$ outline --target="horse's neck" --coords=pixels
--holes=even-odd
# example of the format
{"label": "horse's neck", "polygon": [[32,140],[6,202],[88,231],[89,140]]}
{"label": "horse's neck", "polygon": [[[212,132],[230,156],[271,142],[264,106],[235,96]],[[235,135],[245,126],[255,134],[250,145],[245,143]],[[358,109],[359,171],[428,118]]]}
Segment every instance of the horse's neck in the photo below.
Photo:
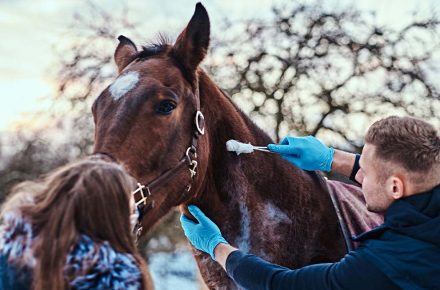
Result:
{"label": "horse's neck", "polygon": [[[228,99],[222,105],[219,114],[223,117],[215,123],[218,125],[214,128],[210,128],[210,158],[208,171],[211,171],[210,176],[215,176],[216,186],[219,193],[227,193],[225,188],[232,187],[237,191],[241,188],[239,196],[234,193],[234,197],[242,196],[243,201],[250,202],[244,194],[251,193],[269,202],[272,200],[277,201],[283,199],[284,191],[298,189],[299,186],[306,186],[310,183],[314,183],[320,178],[313,173],[309,174],[293,166],[285,161],[276,154],[258,151],[248,154],[243,154],[237,155],[233,152],[226,151],[226,142],[231,139],[260,146],[265,146],[273,142],[271,138],[257,126]],[[316,178],[315,182],[312,179]]]}
{"label": "horse's neck", "polygon": [[[336,217],[329,198],[325,196],[321,178],[315,174],[309,174],[291,165],[275,154],[260,152],[238,155],[226,151],[225,141],[233,139],[258,145],[265,145],[273,141],[261,130],[224,95],[206,75],[202,75],[199,85],[201,96],[202,110],[206,117],[207,135],[203,137],[205,147],[201,150],[210,156],[203,156],[207,166],[199,195],[195,201],[212,220],[218,225],[227,241],[243,251],[255,254],[271,262],[288,267],[297,268],[311,263],[335,261],[343,255],[343,243],[336,225]],[[210,260],[198,254],[196,258],[204,278],[227,287],[218,289],[238,289],[225,276],[224,271]]]}
{"label": "horse's neck", "polygon": [[[228,97],[221,93],[209,79],[202,78],[201,90],[205,95],[203,101],[207,117],[207,125],[209,136],[209,162],[203,190],[201,202],[206,211],[220,224],[231,233],[239,233],[241,241],[250,240],[251,223],[255,224],[258,220],[276,223],[288,223],[293,216],[293,211],[301,212],[304,202],[308,204],[310,199],[314,199],[324,190],[320,186],[321,178],[313,174],[309,174],[292,166],[275,154],[262,152],[256,152],[237,156],[234,152],[227,152],[225,144],[227,140],[233,139],[258,145],[266,145],[272,142],[269,136],[260,129],[243,113],[234,105]],[[207,96],[208,91],[211,95]]]}

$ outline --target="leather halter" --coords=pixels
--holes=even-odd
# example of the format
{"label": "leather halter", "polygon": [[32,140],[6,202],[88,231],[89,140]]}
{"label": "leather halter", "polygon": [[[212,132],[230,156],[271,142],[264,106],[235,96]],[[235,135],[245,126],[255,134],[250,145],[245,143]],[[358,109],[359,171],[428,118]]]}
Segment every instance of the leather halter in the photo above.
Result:
{"label": "leather halter", "polygon": [[[164,182],[172,178],[182,170],[189,170],[190,176],[190,182],[185,186],[183,198],[191,189],[194,178],[197,173],[197,168],[198,164],[197,159],[198,140],[199,136],[204,135],[205,127],[204,116],[200,110],[200,100],[198,86],[195,93],[196,103],[196,111],[194,119],[195,130],[194,130],[190,146],[186,150],[185,154],[175,167],[165,172],[147,184],[143,185],[138,182],[138,188],[132,192],[135,202],[140,214],[139,218],[134,230],[137,240],[143,233],[142,221],[146,211],[145,205],[146,207],[148,197],[154,193]],[[144,192],[145,189],[148,192]]]}

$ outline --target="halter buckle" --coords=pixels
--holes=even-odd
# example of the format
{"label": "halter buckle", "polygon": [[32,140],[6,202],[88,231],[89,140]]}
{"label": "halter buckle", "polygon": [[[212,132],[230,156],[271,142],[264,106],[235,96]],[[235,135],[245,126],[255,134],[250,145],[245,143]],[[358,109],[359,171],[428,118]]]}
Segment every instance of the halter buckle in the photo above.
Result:
{"label": "halter buckle", "polygon": [[[133,190],[132,194],[136,201],[136,195],[139,191],[141,195],[141,199],[135,202],[136,206],[138,206],[143,203],[145,205],[146,205],[146,201],[147,199],[151,194],[149,187],[141,184],[139,183],[137,183],[138,188],[134,191]],[[143,190],[145,188],[146,188],[148,192],[148,195],[146,196]]]}
{"label": "halter buckle", "polygon": [[[198,163],[196,160],[192,160],[190,166],[189,170],[191,175],[191,179],[193,179],[193,177],[197,174],[196,170]],[[191,167],[192,165],[192,169]]]}
{"label": "halter buckle", "polygon": [[200,135],[204,135],[205,129],[204,124],[204,120],[205,120],[204,116],[201,111],[198,110],[196,113],[195,119],[195,123],[197,130]]}

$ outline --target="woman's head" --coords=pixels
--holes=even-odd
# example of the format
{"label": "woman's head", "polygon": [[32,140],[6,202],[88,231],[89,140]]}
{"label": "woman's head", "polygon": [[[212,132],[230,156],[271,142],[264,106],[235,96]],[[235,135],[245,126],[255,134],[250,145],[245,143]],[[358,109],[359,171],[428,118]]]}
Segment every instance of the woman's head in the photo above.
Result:
{"label": "woman's head", "polygon": [[134,180],[117,164],[95,159],[85,159],[60,168],[47,175],[42,182],[44,186],[39,188],[40,192],[36,194],[33,205],[24,209],[23,214],[29,217],[37,232],[46,232],[52,226],[51,233],[58,237],[64,234],[68,227],[79,234],[85,234],[97,241],[108,241],[116,250],[125,251],[127,245],[131,244],[132,239],[127,235],[122,234],[131,232],[130,219],[130,206],[131,192],[135,185]]}
{"label": "woman's head", "polygon": [[[107,162],[94,157],[69,164],[52,172],[39,182],[21,186],[15,196],[22,194],[28,196],[25,200],[33,202],[23,202],[19,208],[20,213],[31,223],[36,237],[34,245],[34,252],[38,261],[36,267],[34,288],[39,289],[59,289],[64,288],[63,268],[67,255],[72,247],[77,241],[80,234],[88,235],[93,240],[98,243],[106,240],[117,251],[132,254],[142,267],[145,268],[144,264],[136,253],[135,245],[132,234],[132,226],[130,221],[132,199],[131,192],[135,186],[135,181],[117,163]],[[14,196],[10,201],[10,206],[17,206],[19,198]]]}

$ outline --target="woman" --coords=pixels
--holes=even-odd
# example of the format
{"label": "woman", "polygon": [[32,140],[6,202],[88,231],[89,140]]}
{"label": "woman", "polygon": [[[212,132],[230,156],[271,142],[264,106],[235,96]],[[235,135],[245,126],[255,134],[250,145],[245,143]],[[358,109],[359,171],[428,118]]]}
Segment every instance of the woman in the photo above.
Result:
{"label": "woman", "polygon": [[132,199],[131,192],[135,186],[134,181],[119,165],[94,158],[73,163],[56,170],[39,182],[26,182],[19,185],[3,207],[1,214],[2,222],[0,229],[0,289],[33,289],[37,290],[62,289],[151,289],[151,281],[146,264],[137,252],[132,234],[133,222],[137,220],[135,214],[137,210]]}

